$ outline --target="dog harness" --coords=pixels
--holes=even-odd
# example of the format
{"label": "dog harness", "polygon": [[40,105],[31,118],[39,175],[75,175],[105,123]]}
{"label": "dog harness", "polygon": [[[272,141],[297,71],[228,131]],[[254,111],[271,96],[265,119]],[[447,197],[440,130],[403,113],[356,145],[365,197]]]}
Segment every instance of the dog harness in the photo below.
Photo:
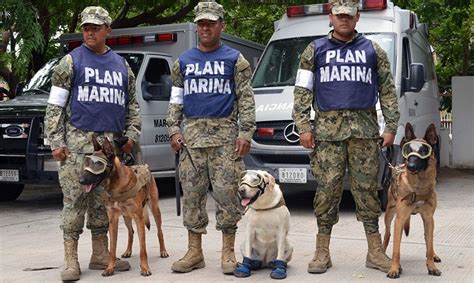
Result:
{"label": "dog harness", "polygon": [[[401,163],[401,165],[396,166],[394,172],[393,180],[395,180],[395,187],[391,187],[393,188],[397,188],[391,190],[392,194],[395,200],[399,195],[398,188],[399,188],[401,173],[405,172],[405,168],[404,170],[405,165]],[[408,200],[412,203],[415,203],[419,201],[424,201],[428,200],[431,196],[433,192],[429,192],[425,194],[418,194],[415,192],[411,192],[404,196],[403,196],[401,200],[404,201]]]}
{"label": "dog harness", "polygon": [[114,202],[120,202],[135,197],[139,190],[149,182],[151,178],[151,175],[147,164],[142,165],[138,165],[130,166],[130,168],[135,174],[137,178],[137,181],[134,187],[131,188],[122,193],[111,193],[107,191],[107,194],[109,198],[109,201]]}

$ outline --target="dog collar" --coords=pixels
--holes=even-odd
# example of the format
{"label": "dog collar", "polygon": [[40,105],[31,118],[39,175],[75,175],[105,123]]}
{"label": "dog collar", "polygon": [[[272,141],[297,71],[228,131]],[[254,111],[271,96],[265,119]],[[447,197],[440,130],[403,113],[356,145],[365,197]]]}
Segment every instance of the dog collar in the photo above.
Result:
{"label": "dog collar", "polygon": [[284,199],[283,195],[282,195],[279,202],[274,206],[273,207],[258,209],[253,208],[250,204],[249,206],[250,208],[256,211],[262,211],[274,209],[278,208],[282,206],[285,206],[286,204],[285,200]]}

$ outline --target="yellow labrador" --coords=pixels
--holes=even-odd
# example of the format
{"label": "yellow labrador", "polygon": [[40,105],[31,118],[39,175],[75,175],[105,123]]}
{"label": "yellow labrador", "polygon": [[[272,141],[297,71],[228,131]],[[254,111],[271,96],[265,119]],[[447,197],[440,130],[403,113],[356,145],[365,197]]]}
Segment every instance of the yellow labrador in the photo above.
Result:
{"label": "yellow labrador", "polygon": [[238,277],[246,277],[250,276],[251,271],[263,267],[270,267],[273,269],[270,276],[275,279],[281,279],[286,278],[286,270],[287,264],[291,259],[293,249],[288,240],[288,234],[290,226],[290,213],[285,203],[282,191],[272,175],[264,171],[248,170],[243,172],[239,184],[239,190],[238,194],[241,201],[241,206],[248,207],[245,217],[246,224],[245,239],[241,246],[241,252],[244,258],[243,262],[239,264],[233,274]]}

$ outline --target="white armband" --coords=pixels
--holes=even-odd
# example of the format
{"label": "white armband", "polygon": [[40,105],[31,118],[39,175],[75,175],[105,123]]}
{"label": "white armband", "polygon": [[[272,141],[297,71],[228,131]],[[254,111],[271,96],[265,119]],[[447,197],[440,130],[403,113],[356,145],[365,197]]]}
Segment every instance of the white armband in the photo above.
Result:
{"label": "white armband", "polygon": [[171,92],[170,103],[175,104],[183,104],[183,100],[184,90],[185,89],[173,86],[171,90]]}
{"label": "white armband", "polygon": [[313,91],[313,86],[314,76],[312,72],[307,70],[302,69],[298,69],[296,77],[295,86],[297,86],[305,88],[309,90]]}
{"label": "white armband", "polygon": [[69,91],[60,87],[52,86],[51,88],[50,95],[48,101],[48,103],[59,106],[64,108],[66,105],[69,95]]}

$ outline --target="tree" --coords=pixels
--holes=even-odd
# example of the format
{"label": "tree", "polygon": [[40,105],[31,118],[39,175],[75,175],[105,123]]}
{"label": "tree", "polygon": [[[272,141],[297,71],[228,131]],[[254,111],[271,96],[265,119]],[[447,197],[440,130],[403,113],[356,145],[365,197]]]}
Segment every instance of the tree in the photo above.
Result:
{"label": "tree", "polygon": [[[0,31],[2,31],[2,38],[0,48],[0,75],[7,83],[10,89],[8,94],[9,98],[14,97],[15,92],[15,88],[21,77],[25,77],[29,71],[28,67],[31,61],[33,52],[40,52],[44,49],[45,41],[42,35],[40,24],[38,23],[37,10],[31,3],[20,0],[4,0],[4,6],[0,8]],[[9,48],[10,52],[6,52]]]}
{"label": "tree", "polygon": [[420,21],[428,23],[430,34],[430,41],[434,48],[437,57],[436,68],[440,88],[440,92],[449,96],[443,96],[441,100],[441,109],[451,111],[451,76],[461,76],[474,75],[474,69],[473,64],[474,52],[472,47],[473,43],[474,11],[474,3],[469,0],[397,0],[395,4],[414,11],[418,14]]}

